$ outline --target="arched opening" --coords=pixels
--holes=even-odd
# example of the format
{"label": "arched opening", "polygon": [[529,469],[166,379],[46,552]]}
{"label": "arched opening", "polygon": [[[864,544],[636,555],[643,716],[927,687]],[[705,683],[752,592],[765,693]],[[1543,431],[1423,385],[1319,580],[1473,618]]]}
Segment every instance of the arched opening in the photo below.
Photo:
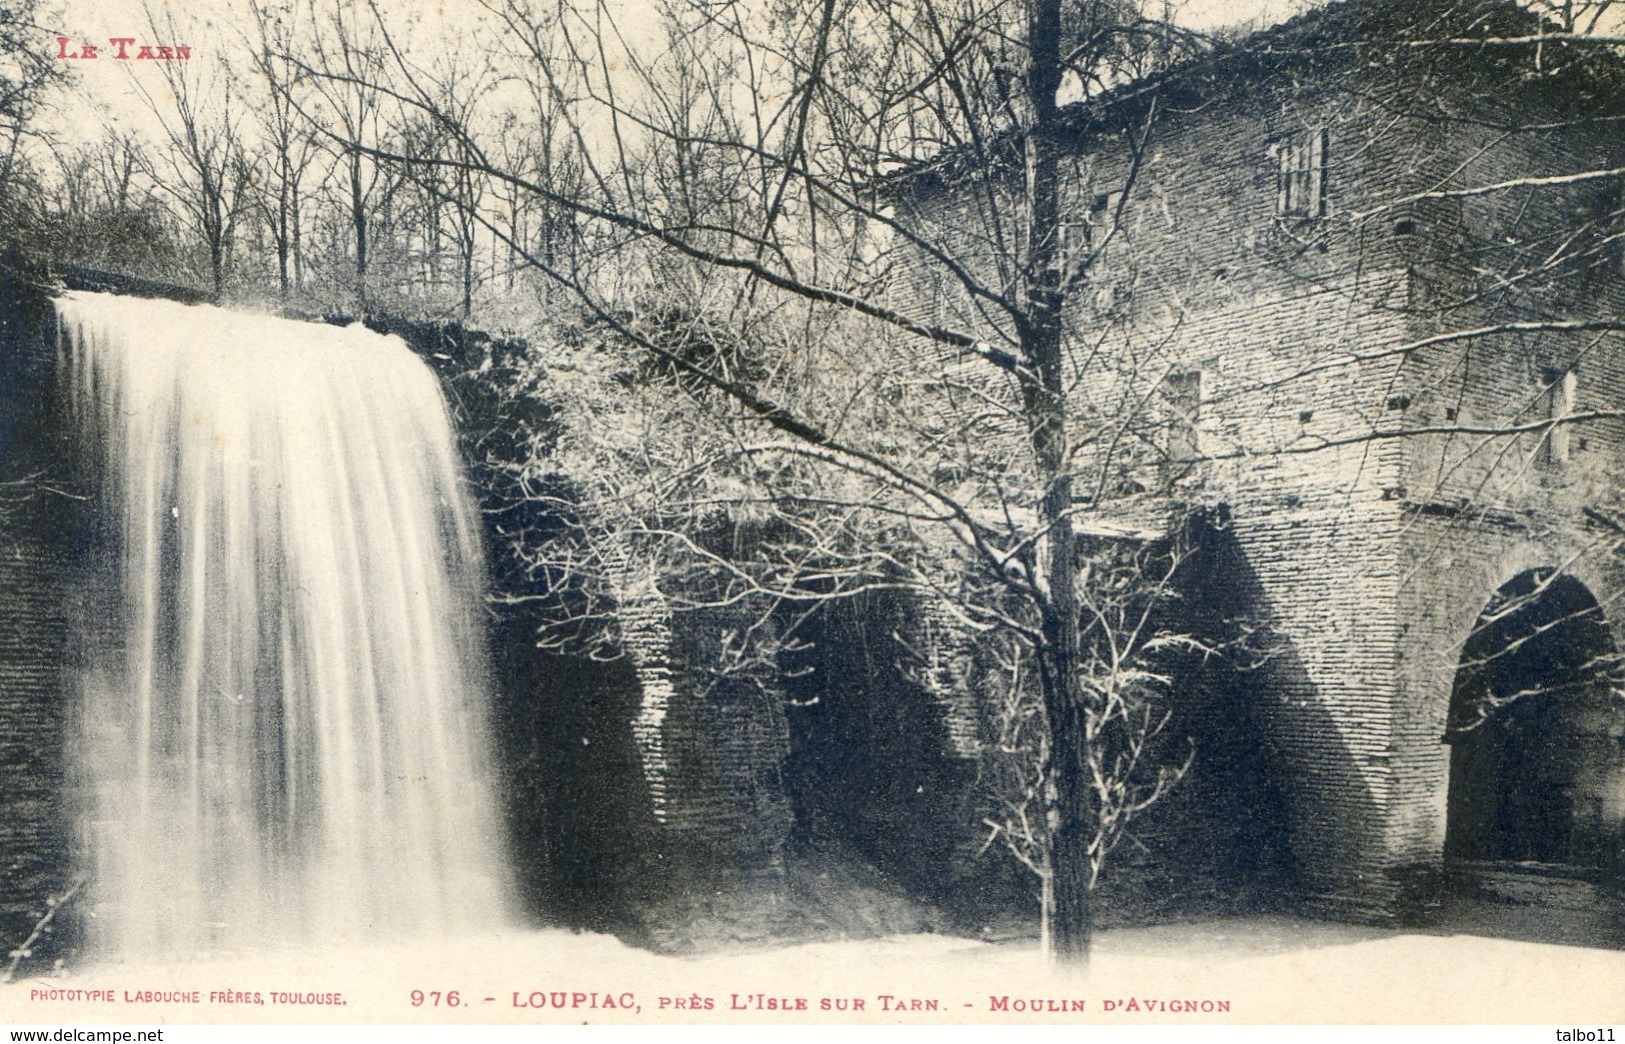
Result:
{"label": "arched opening", "polygon": [[1550,568],[1523,572],[1499,589],[1479,618],[1464,648],[1452,696],[1446,740],[1451,748],[1445,857],[1460,861],[1511,863],[1595,872],[1618,864],[1625,818],[1625,764],[1621,704],[1614,691],[1621,677],[1621,663],[1596,599],[1583,583]]}

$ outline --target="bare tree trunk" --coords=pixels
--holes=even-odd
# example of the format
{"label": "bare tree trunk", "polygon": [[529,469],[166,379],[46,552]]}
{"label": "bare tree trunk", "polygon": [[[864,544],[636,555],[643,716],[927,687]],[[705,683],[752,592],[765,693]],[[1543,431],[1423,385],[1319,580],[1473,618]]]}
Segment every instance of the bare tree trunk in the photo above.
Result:
{"label": "bare tree trunk", "polygon": [[466,324],[469,320],[472,308],[473,274],[473,250],[470,246],[465,253],[462,277],[462,292],[460,310],[461,321]]}
{"label": "bare tree trunk", "polygon": [[358,310],[364,314],[367,310],[367,278],[368,256],[367,219],[364,190],[361,167],[361,153],[352,149],[350,167],[351,216],[356,248],[355,269],[355,289]]}
{"label": "bare tree trunk", "polygon": [[222,300],[223,280],[225,221],[221,214],[221,205],[205,175],[204,184],[204,230],[208,248],[213,301],[218,303]]}
{"label": "bare tree trunk", "polygon": [[1052,784],[1050,954],[1057,963],[1077,966],[1087,963],[1092,933],[1090,847],[1098,817],[1086,761],[1086,724],[1079,684],[1075,541],[1072,526],[1072,490],[1067,429],[1068,410],[1063,363],[1062,262],[1058,239],[1060,183],[1057,94],[1062,80],[1060,0],[1030,0],[1028,33],[1029,65],[1027,72],[1026,191],[1028,264],[1025,276],[1027,303],[1023,346],[1034,375],[1024,382],[1024,406],[1030,442],[1044,487],[1040,508],[1043,533],[1037,565],[1043,645],[1040,658],[1045,710],[1051,736],[1049,776]]}
{"label": "bare tree trunk", "polygon": [[292,188],[290,217],[291,227],[291,248],[293,264],[293,284],[295,289],[302,290],[304,285],[304,277],[302,255],[302,224],[300,218],[301,202],[297,184]]}
{"label": "bare tree trunk", "polygon": [[288,167],[283,163],[283,177],[278,187],[278,206],[276,236],[278,263],[279,295],[284,302],[289,298],[290,288],[289,259],[290,245]]}
{"label": "bare tree trunk", "polygon": [[1049,756],[1055,815],[1051,833],[1050,954],[1053,961],[1064,966],[1087,966],[1092,940],[1092,899],[1091,844],[1097,832],[1098,802],[1089,777],[1086,760],[1085,714],[1076,694],[1061,691],[1057,682],[1076,683],[1076,654],[1067,648],[1059,658],[1073,661],[1045,683],[1047,714],[1053,735]]}
{"label": "bare tree trunk", "polygon": [[461,255],[461,286],[460,319],[465,324],[469,321],[472,309],[472,296],[474,285],[474,269],[476,244],[473,217],[469,209],[474,205],[469,197],[465,195],[464,208],[460,211],[459,244]]}
{"label": "bare tree trunk", "polygon": [[473,179],[466,170],[459,170],[455,181],[458,203],[456,212],[461,284],[460,317],[462,322],[466,324],[471,314],[474,283],[476,240],[476,210],[478,203],[475,194]]}
{"label": "bare tree trunk", "polygon": [[442,215],[438,195],[431,199],[425,224],[425,249],[428,278],[431,288],[438,289],[440,278],[440,248]]}

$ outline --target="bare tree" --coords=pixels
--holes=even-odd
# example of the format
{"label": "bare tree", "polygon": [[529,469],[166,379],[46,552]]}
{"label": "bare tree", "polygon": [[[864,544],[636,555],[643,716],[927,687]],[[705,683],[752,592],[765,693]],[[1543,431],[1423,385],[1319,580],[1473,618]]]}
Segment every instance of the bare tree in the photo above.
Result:
{"label": "bare tree", "polygon": [[303,285],[303,218],[307,173],[319,150],[316,136],[302,117],[294,92],[301,89],[296,72],[285,57],[295,31],[293,6],[252,5],[257,33],[256,65],[266,91],[257,110],[259,150],[269,162],[253,165],[261,174],[255,187],[257,208],[270,230],[276,253],[279,295],[285,300]]}
{"label": "bare tree", "polygon": [[[662,49],[640,49],[609,6],[585,6],[554,19],[517,0],[489,6],[510,37],[527,51],[523,76],[562,113],[585,172],[580,190],[531,181],[491,160],[483,129],[447,107],[432,78],[404,58],[381,21],[375,27],[395,56],[389,80],[348,60],[310,63],[307,72],[346,92],[357,82],[431,116],[453,135],[458,149],[433,162],[516,188],[592,227],[592,250],[569,268],[521,243],[508,244],[534,267],[576,292],[599,329],[677,375],[733,433],[730,452],[769,493],[743,496],[802,508],[779,516],[798,539],[773,545],[752,565],[711,561],[743,588],[790,598],[800,574],[838,575],[837,592],[905,581],[942,596],[941,569],[900,558],[875,531],[852,541],[840,521],[865,514],[951,533],[963,565],[994,580],[1002,599],[957,603],[969,626],[1013,629],[1030,646],[1050,737],[1051,952],[1068,961],[1087,957],[1093,869],[1117,826],[1105,813],[1120,763],[1090,746],[1122,709],[1082,675],[1072,408],[1065,315],[1101,244],[1063,243],[1063,87],[1089,91],[1120,79],[1142,53],[1180,54],[1188,40],[1143,45],[1166,29],[1120,5],[941,3],[909,10],[837,0],[767,14],[673,2],[662,6]],[[876,410],[874,360],[849,357],[877,334],[854,329],[843,353],[852,383],[802,380],[816,351],[796,348],[783,331],[839,328],[839,315],[932,343],[1014,388],[1004,405],[1021,449],[997,471],[979,471],[968,493],[915,468],[925,461],[881,434],[848,427],[858,402]],[[884,186],[900,162],[984,165],[969,217],[973,239],[928,237],[896,213]],[[955,282],[977,311],[973,323],[955,329],[890,302],[864,252],[850,248],[865,232],[896,241]],[[423,163],[346,133],[345,147],[383,164]],[[649,533],[695,551],[693,539],[668,523]],[[807,473],[808,490],[785,493],[788,473]],[[912,375],[937,356],[911,346]],[[1157,112],[1153,104],[1129,130],[1142,136]],[[647,527],[651,515],[639,509],[622,522]]]}
{"label": "bare tree", "polygon": [[61,69],[39,43],[49,35],[39,21],[38,3],[27,0],[0,10],[0,52],[8,57],[0,72],[0,193],[7,201],[0,209],[0,219],[9,232],[21,222],[22,215],[13,212],[13,207],[25,198],[21,182],[25,169],[25,146],[29,137],[39,133],[36,117],[50,87],[61,78]]}
{"label": "bare tree", "polygon": [[348,3],[330,7],[312,3],[304,13],[298,38],[309,54],[282,53],[276,57],[287,67],[308,72],[307,59],[311,59],[329,74],[309,80],[317,98],[300,108],[315,127],[325,131],[323,137],[334,154],[334,174],[349,239],[346,249],[352,267],[351,290],[358,309],[369,310],[373,212],[377,194],[387,181],[373,155],[384,141],[384,97],[375,89],[386,57],[375,21],[357,3]]}
{"label": "bare tree", "polygon": [[[481,227],[480,214],[484,208],[487,182],[467,156],[465,142],[454,136],[447,139],[451,158],[459,160],[449,171],[450,183],[445,194],[451,202],[452,241],[455,248],[459,275],[458,316],[466,324],[472,311],[477,278],[477,257]],[[491,88],[489,65],[467,62],[457,50],[449,50],[441,59],[442,69],[435,77],[441,94],[436,107],[458,126],[478,126],[480,121],[480,101]]]}
{"label": "bare tree", "polygon": [[[1099,797],[1100,821],[1088,853],[1087,886],[1095,889],[1108,856],[1130,833],[1137,818],[1157,804],[1186,773],[1194,756],[1193,740],[1171,728],[1185,692],[1195,684],[1196,667],[1208,657],[1240,651],[1241,642],[1229,643],[1187,616],[1182,605],[1192,590],[1202,523],[1195,520],[1156,540],[1122,536],[1086,540],[1080,583],[1080,680],[1095,711],[1085,747],[1090,785]],[[1016,634],[994,636],[996,674],[987,684],[993,700],[995,739],[984,759],[982,781],[989,799],[987,844],[1000,842],[1039,879],[1047,895],[1055,878],[1051,807],[1052,741],[1033,670],[1035,659]],[[1043,935],[1047,937],[1052,906],[1045,895]],[[1238,662],[1251,667],[1259,660],[1249,652]]]}
{"label": "bare tree", "polygon": [[[233,232],[241,214],[247,171],[242,149],[241,126],[243,107],[241,91],[228,64],[219,60],[157,63],[166,91],[155,91],[138,75],[132,75],[132,83],[162,128],[166,147],[134,153],[149,181],[171,198],[176,208],[195,229],[206,251],[206,277],[217,299],[224,290]],[[169,39],[180,38],[172,11],[160,18],[148,8],[147,21],[153,36]]]}

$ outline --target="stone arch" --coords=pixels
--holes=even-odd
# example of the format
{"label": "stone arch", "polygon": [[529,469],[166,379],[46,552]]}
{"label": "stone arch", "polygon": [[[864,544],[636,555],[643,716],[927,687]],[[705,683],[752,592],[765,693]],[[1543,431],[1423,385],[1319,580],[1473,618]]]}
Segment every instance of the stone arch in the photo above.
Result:
{"label": "stone arch", "polygon": [[1452,861],[1532,864],[1592,872],[1618,866],[1625,823],[1625,705],[1615,693],[1621,678],[1619,653],[1600,604],[1584,581],[1549,566],[1523,570],[1495,591],[1463,645],[1451,695],[1445,740],[1450,746],[1445,857]]}

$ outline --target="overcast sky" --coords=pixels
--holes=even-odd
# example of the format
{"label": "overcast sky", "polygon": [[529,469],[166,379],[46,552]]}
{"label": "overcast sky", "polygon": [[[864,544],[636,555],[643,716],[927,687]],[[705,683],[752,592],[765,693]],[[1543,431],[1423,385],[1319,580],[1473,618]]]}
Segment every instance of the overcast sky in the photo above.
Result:
{"label": "overcast sky", "polygon": [[[154,64],[104,60],[71,62],[75,93],[62,99],[54,122],[57,134],[69,141],[92,142],[114,127],[128,128],[144,134],[158,131],[131,83],[134,76],[149,90],[163,91],[162,76]],[[133,37],[146,41],[146,17],[139,2],[109,3],[105,0],[54,0],[58,14],[52,18],[39,44],[54,54],[57,49],[52,30],[65,33],[76,43],[88,42],[104,49],[110,37]],[[166,0],[174,7],[176,20],[195,27],[187,40],[150,42],[190,44],[195,58],[225,49],[243,49],[251,24],[245,0]],[[1270,25],[1308,7],[1308,0],[1183,0],[1178,20],[1202,31],[1244,22]],[[379,0],[382,6],[397,5],[403,11],[422,12],[425,26],[443,25],[452,33],[470,17],[464,0]],[[154,3],[160,21],[164,20],[165,0]]]}

